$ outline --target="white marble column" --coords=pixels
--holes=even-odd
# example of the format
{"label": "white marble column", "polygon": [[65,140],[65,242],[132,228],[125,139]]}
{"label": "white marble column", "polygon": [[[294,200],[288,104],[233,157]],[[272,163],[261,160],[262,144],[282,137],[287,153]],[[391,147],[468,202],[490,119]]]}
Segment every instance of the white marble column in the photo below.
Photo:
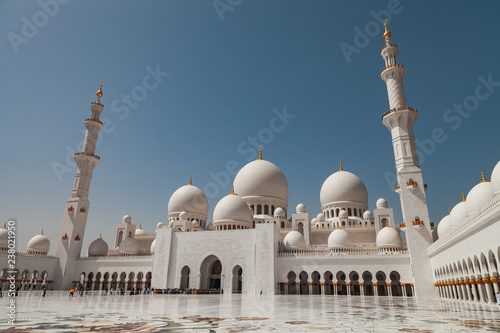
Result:
{"label": "white marble column", "polygon": [[485,288],[487,296],[486,298],[488,303],[496,303],[496,300],[494,300],[493,295],[493,290],[491,284],[491,282],[489,278],[483,278],[483,281]]}
{"label": "white marble column", "polygon": [[484,292],[484,288],[482,283],[482,279],[477,277],[476,282],[479,292],[480,302],[487,302],[486,296]]}

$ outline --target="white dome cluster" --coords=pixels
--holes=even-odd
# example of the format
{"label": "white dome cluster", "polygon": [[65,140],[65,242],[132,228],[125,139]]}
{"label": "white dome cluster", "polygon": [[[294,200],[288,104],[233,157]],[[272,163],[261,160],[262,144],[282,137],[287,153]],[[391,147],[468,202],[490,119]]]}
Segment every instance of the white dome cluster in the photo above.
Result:
{"label": "white dome cluster", "polygon": [[328,248],[334,250],[347,250],[352,248],[353,243],[351,238],[348,232],[342,229],[336,229],[329,235],[328,240]]}
{"label": "white dome cluster", "polygon": [[252,223],[253,212],[252,211],[247,204],[239,195],[233,193],[226,196],[219,201],[214,210],[213,217],[213,221],[214,227],[221,224],[232,224],[248,226]]}
{"label": "white dome cluster", "polygon": [[386,226],[379,231],[376,237],[376,244],[379,249],[399,249],[403,247],[403,242],[400,233],[396,230],[390,226]]}
{"label": "white dome cluster", "polygon": [[291,231],[285,236],[284,241],[285,248],[288,250],[302,250],[306,248],[306,243],[304,237],[300,232],[294,230],[292,231]]}
{"label": "white dome cluster", "polygon": [[206,220],[209,208],[208,201],[203,191],[193,185],[190,184],[183,186],[175,191],[170,198],[168,205],[168,213],[169,219],[174,219],[178,217],[180,218],[179,214],[184,211],[196,218]]}
{"label": "white dome cluster", "polygon": [[368,193],[364,184],[358,177],[351,172],[340,170],[328,177],[323,184],[320,193],[320,197],[321,205],[324,206],[332,203],[346,201],[368,204]]}
{"label": "white dome cluster", "polygon": [[130,237],[126,237],[121,243],[119,247],[118,251],[120,255],[137,255],[138,253],[138,249],[139,249],[137,241],[134,238]]}
{"label": "white dome cluster", "polygon": [[45,255],[49,252],[50,248],[50,241],[43,233],[43,229],[41,233],[41,234],[35,236],[28,242],[27,247],[27,252],[31,254],[40,254]]}
{"label": "white dome cluster", "polygon": [[482,181],[473,187],[469,192],[466,197],[463,194],[463,200],[456,205],[454,207],[450,212],[450,214],[443,218],[438,225],[437,230],[439,238],[443,238],[449,235],[462,226],[473,220],[476,213],[477,213],[482,209],[492,200],[493,196],[500,192],[500,162],[498,162],[494,168],[491,175],[491,181],[487,181],[483,172],[482,175]]}
{"label": "white dome cluster", "polygon": [[101,236],[100,237],[96,239],[90,244],[88,248],[87,255],[90,257],[107,256],[108,252],[108,244],[103,240]]}
{"label": "white dome cluster", "polygon": [[288,200],[289,189],[287,181],[282,171],[277,166],[270,162],[262,159],[258,159],[247,164],[239,171],[234,180],[235,191],[243,198],[248,197],[256,197],[254,196],[280,199],[286,201]]}

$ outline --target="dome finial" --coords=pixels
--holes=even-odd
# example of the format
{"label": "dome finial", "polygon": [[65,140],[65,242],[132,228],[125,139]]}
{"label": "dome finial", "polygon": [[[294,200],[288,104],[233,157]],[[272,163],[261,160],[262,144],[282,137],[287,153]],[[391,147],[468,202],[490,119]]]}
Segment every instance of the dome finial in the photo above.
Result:
{"label": "dome finial", "polygon": [[142,223],[140,223],[139,229],[142,229]]}
{"label": "dome finial", "polygon": [[260,145],[259,150],[259,160],[262,160],[262,145]]}
{"label": "dome finial", "polygon": [[384,39],[392,37],[391,36],[391,32],[387,30],[387,19],[385,19],[384,22],[385,31],[383,35],[383,37]]}
{"label": "dome finial", "polygon": [[231,191],[230,195],[236,195],[234,189],[234,185],[232,185],[232,193]]}
{"label": "dome finial", "polygon": [[99,239],[102,239],[102,233],[100,233]]}
{"label": "dome finial", "polygon": [[465,194],[463,192],[462,195],[463,200],[461,201],[465,202],[466,200]]}
{"label": "dome finial", "polygon": [[189,185],[192,185],[192,174],[190,174]]}
{"label": "dome finial", "polygon": [[343,171],[342,158],[340,158],[340,171]]}
{"label": "dome finial", "polygon": [[4,229],[6,229],[6,223],[5,221],[3,228]]}
{"label": "dome finial", "polygon": [[44,235],[43,230],[42,228],[40,235]]}
{"label": "dome finial", "polygon": [[386,226],[384,227],[389,227],[388,222],[386,219]]}
{"label": "dome finial", "polygon": [[484,172],[481,172],[482,180],[481,182],[487,182],[487,180],[485,178]]}
{"label": "dome finial", "polygon": [[449,215],[451,212],[451,208],[449,206]]}

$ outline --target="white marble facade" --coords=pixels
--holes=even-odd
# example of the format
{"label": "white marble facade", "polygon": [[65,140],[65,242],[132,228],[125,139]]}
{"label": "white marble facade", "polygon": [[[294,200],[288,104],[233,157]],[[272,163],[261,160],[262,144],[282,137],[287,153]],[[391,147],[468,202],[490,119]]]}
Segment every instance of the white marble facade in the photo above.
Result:
{"label": "white marble facade", "polygon": [[[64,289],[80,285],[89,290],[134,289],[182,289],[215,290],[227,293],[262,294],[300,294],[445,297],[494,303],[494,292],[499,292],[498,273],[500,250],[500,162],[493,171],[490,182],[484,177],[441,222],[437,228],[430,222],[425,194],[426,189],[416,153],[413,125],[418,115],[417,110],[407,106],[403,86],[404,67],[397,63],[398,47],[390,42],[391,34],[386,30],[384,37],[386,44],[381,52],[386,64],[380,77],[387,83],[390,108],[383,116],[383,123],[391,132],[399,183],[394,190],[400,195],[403,223],[396,223],[393,210],[383,198],[377,199],[374,210],[370,212],[368,193],[362,179],[342,167],[324,181],[320,194],[321,212],[310,212],[299,202],[291,216],[287,216],[289,189],[287,179],[278,166],[264,159],[261,151],[258,159],[244,166],[235,177],[233,191],[221,199],[214,210],[212,223],[208,223],[208,201],[204,193],[189,180],[188,184],[175,191],[170,198],[166,223],[159,222],[150,234],[133,223],[128,213],[116,226],[114,239],[109,243],[100,238],[92,242],[85,256],[81,257],[81,244],[84,236],[89,204],[88,196],[93,169],[100,161],[94,153],[97,134],[102,127],[100,120],[102,89],[97,92],[97,100],[91,104],[92,116],[85,121],[87,132],[83,151],[74,155],[78,168],[73,189],[66,205],[56,256],[48,256],[51,242],[44,234],[37,235],[30,242],[26,253],[17,253],[17,287],[24,290],[40,289],[44,285],[54,289]],[[7,231],[4,226],[0,231],[0,255],[2,266],[8,254]],[[1,267],[2,281],[6,286],[7,268]]]}

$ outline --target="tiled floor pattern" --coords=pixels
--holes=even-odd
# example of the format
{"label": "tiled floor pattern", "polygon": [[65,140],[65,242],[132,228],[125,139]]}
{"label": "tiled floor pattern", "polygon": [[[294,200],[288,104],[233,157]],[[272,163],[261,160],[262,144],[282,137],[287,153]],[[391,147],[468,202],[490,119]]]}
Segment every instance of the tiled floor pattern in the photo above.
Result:
{"label": "tiled floor pattern", "polygon": [[[447,300],[379,297],[313,296],[280,295],[276,296],[208,295],[105,296],[79,297],[70,298],[62,295],[49,294],[47,298],[33,297],[21,297],[17,299],[17,323],[15,327],[8,329],[4,313],[0,318],[0,327],[6,332],[218,332],[420,332],[500,332],[500,306]],[[0,309],[6,309],[8,299],[4,297],[0,302]]]}

